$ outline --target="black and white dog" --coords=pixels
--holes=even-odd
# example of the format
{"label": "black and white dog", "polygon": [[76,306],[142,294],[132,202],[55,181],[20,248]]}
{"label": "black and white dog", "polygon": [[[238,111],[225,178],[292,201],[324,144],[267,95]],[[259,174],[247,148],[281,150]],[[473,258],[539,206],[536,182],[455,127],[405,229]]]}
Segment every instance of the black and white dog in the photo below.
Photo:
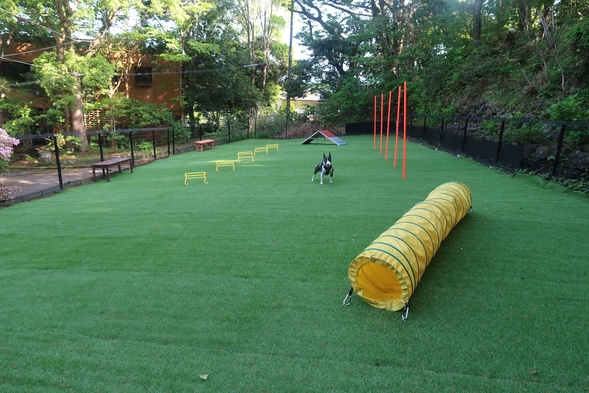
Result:
{"label": "black and white dog", "polygon": [[323,159],[320,163],[315,166],[314,173],[312,179],[314,182],[315,175],[320,172],[320,184],[323,184],[323,176],[330,176],[330,183],[334,182],[333,181],[334,167],[333,169],[331,153],[327,157],[323,153]]}

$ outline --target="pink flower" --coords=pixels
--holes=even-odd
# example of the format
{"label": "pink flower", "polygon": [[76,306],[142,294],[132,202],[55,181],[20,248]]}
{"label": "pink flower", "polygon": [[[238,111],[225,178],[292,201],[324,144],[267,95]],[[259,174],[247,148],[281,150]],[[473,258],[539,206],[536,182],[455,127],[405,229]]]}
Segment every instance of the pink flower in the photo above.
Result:
{"label": "pink flower", "polygon": [[9,160],[13,150],[13,147],[19,144],[20,141],[18,139],[10,137],[5,130],[0,128],[0,159],[5,161]]}

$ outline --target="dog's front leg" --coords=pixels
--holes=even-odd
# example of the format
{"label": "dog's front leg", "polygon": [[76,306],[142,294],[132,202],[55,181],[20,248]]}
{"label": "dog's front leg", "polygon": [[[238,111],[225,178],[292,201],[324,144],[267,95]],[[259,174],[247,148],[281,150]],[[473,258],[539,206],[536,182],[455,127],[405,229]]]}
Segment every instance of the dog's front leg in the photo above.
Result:
{"label": "dog's front leg", "polygon": [[320,176],[321,174],[320,179],[320,184],[323,184],[323,171],[321,171]]}
{"label": "dog's front leg", "polygon": [[333,176],[334,172],[332,168],[330,176],[330,183],[333,183]]}

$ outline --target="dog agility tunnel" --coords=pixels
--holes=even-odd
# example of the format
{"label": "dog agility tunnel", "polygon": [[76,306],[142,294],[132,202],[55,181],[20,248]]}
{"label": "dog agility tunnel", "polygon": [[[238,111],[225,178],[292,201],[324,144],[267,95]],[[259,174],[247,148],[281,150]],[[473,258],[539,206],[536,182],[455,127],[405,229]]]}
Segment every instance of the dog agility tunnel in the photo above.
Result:
{"label": "dog agility tunnel", "polygon": [[470,190],[465,184],[458,182],[449,182],[441,185],[434,189],[425,200],[417,204],[406,213],[391,227],[381,235],[350,263],[348,274],[352,287],[349,295],[355,292],[372,306],[392,311],[402,310],[407,304],[423,274],[444,239],[471,208],[472,196]]}

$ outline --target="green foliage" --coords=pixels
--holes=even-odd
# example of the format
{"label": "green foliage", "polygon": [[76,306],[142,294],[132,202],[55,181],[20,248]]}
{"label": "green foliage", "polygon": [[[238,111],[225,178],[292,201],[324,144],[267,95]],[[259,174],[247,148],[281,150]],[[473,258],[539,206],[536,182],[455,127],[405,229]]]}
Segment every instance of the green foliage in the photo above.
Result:
{"label": "green foliage", "polygon": [[116,132],[112,132],[107,135],[106,140],[110,145],[115,147],[115,149],[129,150],[130,148],[130,141],[128,135],[122,133]]}
{"label": "green foliage", "polygon": [[153,142],[147,141],[142,141],[136,145],[136,148],[140,151],[144,152],[148,152],[153,151]]}
{"label": "green foliage", "polygon": [[52,100],[53,105],[58,108],[69,108],[75,100],[75,96],[78,86],[83,94],[88,98],[102,95],[107,93],[114,75],[114,66],[100,55],[89,57],[81,56],[71,51],[66,51],[64,62],[58,60],[56,52],[45,52],[35,59],[34,63],[37,67],[33,68],[35,74],[39,77],[41,86]]}
{"label": "green foliage", "polygon": [[583,149],[589,146],[589,129],[585,128],[583,129],[567,129],[565,133],[565,141],[569,144],[572,149]]}
{"label": "green foliage", "polygon": [[322,105],[316,109],[317,112],[323,121],[342,125],[348,122],[362,121],[373,113],[373,100],[372,89],[366,85],[359,79],[351,75],[342,78],[341,83],[333,93],[329,94],[324,94],[324,101]]}
{"label": "green foliage", "polygon": [[[314,79],[313,85],[323,85],[330,95],[342,94],[341,103],[345,95],[352,102],[358,99],[353,89],[346,89],[346,78],[351,75],[369,84],[376,94],[385,93],[405,80],[411,84],[409,99],[410,110],[421,113],[494,116],[498,113],[507,114],[520,111],[542,118],[546,108],[561,99],[588,87],[589,53],[589,37],[585,15],[586,7],[573,2],[553,4],[555,13],[548,15],[549,43],[537,15],[545,14],[553,3],[526,2],[485,3],[481,17],[482,34],[480,40],[474,41],[473,30],[472,6],[464,2],[438,2],[396,3],[389,8],[379,8],[375,2],[372,15],[364,14],[359,18],[346,16],[360,14],[355,2],[337,3],[326,0],[315,6],[326,12],[342,7],[350,11],[328,19],[313,12],[315,5],[308,2],[301,2],[302,14],[307,16],[312,29],[304,29],[302,36],[314,55],[309,61],[309,73]],[[346,111],[352,121],[357,114],[353,111]],[[335,106],[330,108],[331,112],[339,109]],[[411,15],[411,19],[404,19],[404,15]]]}
{"label": "green foliage", "polygon": [[500,125],[501,124],[496,121],[483,121],[485,122],[481,122],[481,126],[485,135],[491,136],[495,137],[495,136],[499,135],[500,129]]}
{"label": "green foliage", "polygon": [[114,67],[100,55],[92,56],[82,56],[72,51],[65,51],[63,60],[58,58],[57,52],[44,52],[34,60],[33,74],[39,79],[40,84],[48,98],[51,105],[41,114],[35,118],[35,122],[39,123],[49,132],[61,132],[66,122],[66,112],[75,109],[79,102],[78,97],[82,100],[93,100],[98,99],[109,92],[112,77],[114,73]]}
{"label": "green foliage", "polygon": [[43,131],[51,133],[52,132],[57,133],[62,132],[65,128],[65,114],[63,110],[55,107],[51,107],[39,113],[35,118],[35,124],[38,124]]}
{"label": "green foliage", "polygon": [[570,45],[572,45],[574,50],[580,55],[587,58],[589,51],[589,19],[585,18],[579,20],[568,29],[566,33],[566,37],[569,41]]}
{"label": "green foliage", "polygon": [[503,141],[507,143],[515,143],[523,145],[528,143],[543,144],[546,142],[546,135],[543,130],[542,123],[532,122],[524,122],[522,123],[517,123],[508,125],[504,133]]}
{"label": "green foliage", "polygon": [[552,105],[550,107],[547,111],[547,113],[550,117],[551,120],[574,121],[585,120],[589,118],[589,110],[582,108],[581,103],[579,99],[577,93],[573,95],[569,96],[563,100]]}
{"label": "green foliage", "polygon": [[172,126],[171,132],[173,132],[174,142],[180,144],[185,143],[191,140],[192,138],[190,130],[190,128],[180,124],[178,124],[173,127]]}
{"label": "green foliage", "polygon": [[77,65],[78,72],[83,72],[82,83],[82,87],[83,93],[86,97],[89,100],[95,97],[101,97],[109,94],[109,89],[111,85],[113,76],[115,75],[114,65],[109,62],[101,55],[97,55],[90,57],[77,57]]}
{"label": "green foliage", "polygon": [[[587,104],[586,97],[582,94],[574,94],[565,98],[565,99],[550,106],[547,112],[551,120],[570,121],[581,121],[589,119],[589,111],[585,109]],[[565,141],[574,149],[580,149],[589,144],[589,129],[585,128],[579,128],[577,129],[567,129],[565,135]],[[586,91],[582,91],[584,94]]]}
{"label": "green foliage", "polygon": [[12,100],[11,98],[8,98],[0,100],[0,109],[9,115],[9,118],[3,126],[9,132],[14,135],[25,135],[31,133],[31,127],[35,122],[34,114],[36,111],[29,107],[26,102],[20,102],[16,100]]}
{"label": "green foliage", "polygon": [[280,134],[284,131],[286,123],[286,115],[284,111],[275,112],[264,115],[257,118],[255,128],[256,126],[255,133],[258,138],[262,138],[269,139],[274,137],[275,135]]}
{"label": "green foliage", "polygon": [[125,119],[128,128],[138,128],[153,127],[167,125],[173,125],[175,122],[174,116],[170,110],[162,104],[157,104],[147,103],[133,99],[129,99],[120,103],[119,109],[120,111],[119,116]]}
{"label": "green foliage", "polygon": [[[72,155],[76,152],[79,151],[82,145],[80,138],[75,136],[69,135],[65,136],[62,134],[55,134],[55,141],[57,142],[57,146],[61,154],[66,155]],[[51,151],[55,150],[54,140],[50,138],[51,139],[47,139],[46,148]]]}
{"label": "green foliage", "polygon": [[76,99],[75,94],[77,83],[76,78],[70,73],[66,64],[58,61],[56,52],[45,52],[34,60],[35,67],[33,68],[35,75],[37,75],[40,81],[40,85],[51,100],[52,106],[57,109],[64,111],[72,107]]}
{"label": "green foliage", "polygon": [[[82,44],[45,53],[35,60],[34,74],[52,104],[51,111],[37,122],[35,113],[10,109],[13,116],[8,128],[23,132],[36,122],[51,131],[63,129],[67,118],[64,113],[78,104],[75,93],[81,93],[87,107],[101,107],[97,103],[115,91],[111,78],[116,73],[127,73],[136,60],[119,54],[152,54],[153,58],[183,62],[183,103],[190,118],[211,119],[213,129],[219,129],[218,119],[229,113],[235,116],[250,116],[272,106],[282,91],[287,91],[291,97],[302,97],[308,92],[321,92],[327,98],[321,118],[339,123],[371,119],[372,97],[390,91],[406,80],[410,84],[409,111],[453,115],[510,113],[521,111],[539,117],[548,111],[551,118],[580,118],[587,109],[581,97],[568,99],[589,87],[589,32],[584,2],[530,2],[514,1],[485,3],[480,19],[482,28],[480,40],[474,34],[472,3],[444,1],[372,3],[367,7],[363,2],[322,0],[314,2],[308,0],[298,1],[295,10],[304,23],[297,39],[311,54],[311,58],[293,62],[292,77],[287,80],[288,46],[278,39],[286,21],[281,11],[289,2],[271,0],[246,2],[157,0],[129,3],[121,8],[117,2],[79,1],[70,15],[57,12],[57,6],[70,4],[61,2],[10,2],[5,10],[56,28],[55,33],[73,29],[75,34],[102,38],[89,45]],[[8,14],[0,18],[1,28],[20,37],[47,39],[48,35],[32,24],[19,24]],[[129,109],[129,127],[167,123],[163,115],[151,115],[147,109]],[[108,104],[109,130],[121,125],[119,105]],[[130,26],[130,15],[139,15],[139,23],[131,29],[112,35],[111,23]],[[539,16],[554,8],[549,18],[548,36],[539,23]],[[522,134],[535,134],[532,129]]]}
{"label": "green foliage", "polygon": [[450,103],[448,106],[441,109],[441,113],[446,116],[452,116],[456,115],[458,111],[457,107],[455,103]]}

